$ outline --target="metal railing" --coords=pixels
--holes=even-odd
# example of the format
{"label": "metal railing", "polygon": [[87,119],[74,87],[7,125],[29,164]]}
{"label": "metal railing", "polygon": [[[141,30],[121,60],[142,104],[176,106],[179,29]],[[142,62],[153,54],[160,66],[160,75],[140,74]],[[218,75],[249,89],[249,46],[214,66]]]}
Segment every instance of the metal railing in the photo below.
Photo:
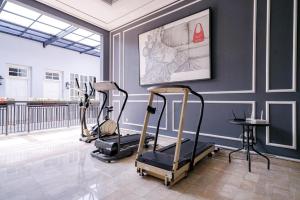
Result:
{"label": "metal railing", "polygon": [[[80,110],[78,102],[48,102],[26,101],[15,101],[13,102],[9,102],[4,104],[0,104],[0,134],[5,134],[23,132],[29,132],[39,130],[76,126],[80,125]],[[88,124],[96,123],[98,113],[100,109],[99,102],[93,102],[87,110],[86,117]]]}

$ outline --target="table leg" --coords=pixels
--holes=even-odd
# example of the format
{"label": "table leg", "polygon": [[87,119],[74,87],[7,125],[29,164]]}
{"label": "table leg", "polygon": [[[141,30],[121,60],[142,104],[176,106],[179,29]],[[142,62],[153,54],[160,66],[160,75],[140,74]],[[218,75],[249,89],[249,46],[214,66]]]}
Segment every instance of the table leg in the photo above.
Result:
{"label": "table leg", "polygon": [[240,148],[229,153],[229,162],[231,162],[231,154],[242,150],[245,148],[243,147]]}
{"label": "table leg", "polygon": [[243,131],[242,134],[242,147],[229,153],[229,163],[231,163],[231,154],[242,150],[245,148],[244,141],[245,137],[244,139],[244,125],[242,131]]}
{"label": "table leg", "polygon": [[248,162],[249,172],[251,172],[251,164],[250,149],[250,144],[249,140],[250,134],[250,128],[248,125],[246,130],[247,134],[247,154]]}
{"label": "table leg", "polygon": [[259,155],[263,157],[267,160],[268,166],[267,164],[268,171],[270,168],[270,162],[269,158],[258,151],[253,147],[252,146],[253,151],[257,153]]}

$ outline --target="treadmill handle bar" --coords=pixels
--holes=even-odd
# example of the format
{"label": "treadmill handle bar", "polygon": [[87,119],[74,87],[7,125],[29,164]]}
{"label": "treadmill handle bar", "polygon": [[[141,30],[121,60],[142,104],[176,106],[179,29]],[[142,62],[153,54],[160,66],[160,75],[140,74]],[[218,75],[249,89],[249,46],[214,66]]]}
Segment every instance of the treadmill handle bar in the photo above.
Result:
{"label": "treadmill handle bar", "polygon": [[157,141],[159,132],[160,124],[162,117],[163,114],[165,110],[166,104],[166,98],[165,96],[158,93],[153,93],[156,95],[162,98],[164,103],[163,106],[163,107],[160,114],[159,119],[157,123],[157,126],[156,131],[154,144],[153,151],[154,152],[156,151]]}
{"label": "treadmill handle bar", "polygon": [[127,102],[128,97],[128,93],[124,90],[122,89],[114,82],[115,85],[117,89],[118,90],[123,93],[125,94],[125,98],[119,114],[117,119],[117,123],[118,137],[118,154],[120,151],[120,145],[121,141],[120,137],[121,139],[120,133],[119,122],[124,109]]}
{"label": "treadmill handle bar", "polygon": [[199,135],[202,122],[203,118],[204,106],[204,100],[203,96],[199,94],[191,89],[190,88],[190,92],[194,95],[200,98],[201,103],[201,107],[199,121],[197,128],[197,130],[195,136],[195,141],[192,154],[189,170],[192,170],[194,165],[195,156],[198,142]]}
{"label": "treadmill handle bar", "polygon": [[101,137],[100,134],[101,134],[100,131],[100,121],[99,123],[101,115],[106,104],[107,98],[107,93],[103,91],[98,91],[98,92],[103,94],[104,96],[104,98],[101,108],[97,117],[97,127],[98,125],[97,130],[99,139]]}

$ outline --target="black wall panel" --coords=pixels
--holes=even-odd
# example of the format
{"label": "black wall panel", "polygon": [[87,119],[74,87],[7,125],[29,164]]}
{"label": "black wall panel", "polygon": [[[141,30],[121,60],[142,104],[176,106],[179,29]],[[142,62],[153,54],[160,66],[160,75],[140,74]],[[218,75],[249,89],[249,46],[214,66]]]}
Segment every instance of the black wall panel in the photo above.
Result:
{"label": "black wall panel", "polygon": [[293,48],[293,0],[271,0],[270,15],[270,66],[273,68],[270,71],[270,89],[287,89],[292,88],[292,64],[293,56],[292,58]]}
{"label": "black wall panel", "polygon": [[[270,142],[273,143],[281,144],[286,145],[292,145],[293,139],[292,135],[293,131],[292,127],[293,125],[292,120],[293,122],[292,115],[292,106],[287,104],[283,105],[279,104],[274,104],[276,105],[270,105],[270,123],[274,125],[270,127]],[[284,116],[284,118],[281,117]]]}

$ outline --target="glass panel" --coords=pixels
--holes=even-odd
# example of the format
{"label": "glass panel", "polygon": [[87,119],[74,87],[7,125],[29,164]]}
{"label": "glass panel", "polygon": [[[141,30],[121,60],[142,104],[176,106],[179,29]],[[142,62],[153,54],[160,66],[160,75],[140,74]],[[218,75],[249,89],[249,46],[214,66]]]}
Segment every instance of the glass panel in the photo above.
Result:
{"label": "glass panel", "polygon": [[80,29],[75,30],[73,33],[80,35],[84,37],[87,37],[92,35],[93,33],[89,31],[82,29],[78,28]]}
{"label": "glass panel", "polygon": [[100,45],[100,43],[90,39],[85,39],[78,42],[89,46],[94,46],[92,47]]}
{"label": "glass panel", "polygon": [[36,20],[40,15],[40,13],[34,11],[18,5],[10,2],[7,2],[5,5],[4,10],[6,10],[14,13],[20,15],[24,16],[31,19]]}
{"label": "glass panel", "polygon": [[33,22],[33,21],[16,15],[3,11],[0,14],[0,19],[16,24],[27,27],[31,25]]}
{"label": "glass panel", "polygon": [[100,42],[100,35],[95,34],[89,37],[89,38],[94,40]]}
{"label": "glass panel", "polygon": [[59,74],[57,73],[53,73],[53,80],[59,80]]}
{"label": "glass panel", "polygon": [[9,72],[9,76],[18,76],[18,73],[16,72]]}
{"label": "glass panel", "polygon": [[14,76],[23,77],[27,77],[27,70],[25,69],[13,68],[9,68],[9,76]]}
{"label": "glass panel", "polygon": [[39,22],[43,22],[43,23],[51,25],[60,29],[65,29],[69,27],[70,25],[64,22],[50,17],[43,15],[42,17],[38,19]]}
{"label": "glass panel", "polygon": [[16,68],[9,68],[9,72],[18,72],[18,69]]}
{"label": "glass panel", "polygon": [[20,73],[19,73],[21,77],[27,77],[27,70],[23,69],[20,69]]}
{"label": "glass panel", "polygon": [[72,33],[67,35],[63,38],[76,42],[83,39],[83,37]]}
{"label": "glass panel", "polygon": [[33,29],[38,30],[42,32],[47,33],[54,35],[57,35],[60,31],[61,33],[61,30],[47,25],[42,24],[38,22],[36,22],[30,27]]}

